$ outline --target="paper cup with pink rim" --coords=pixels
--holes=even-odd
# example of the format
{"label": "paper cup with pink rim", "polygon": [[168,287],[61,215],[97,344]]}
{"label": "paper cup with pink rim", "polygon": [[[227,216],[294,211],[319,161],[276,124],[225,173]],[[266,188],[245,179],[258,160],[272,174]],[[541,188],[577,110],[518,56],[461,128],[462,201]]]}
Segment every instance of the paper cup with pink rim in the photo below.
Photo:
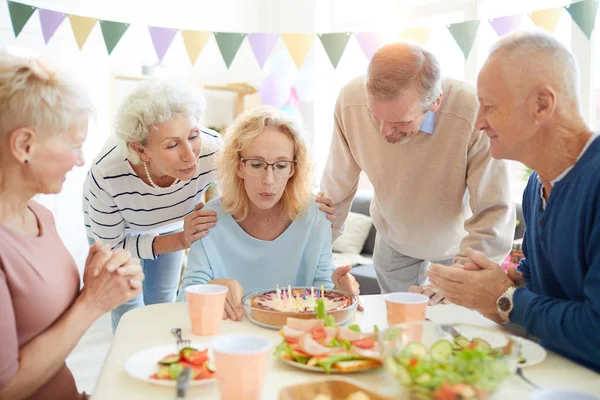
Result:
{"label": "paper cup with pink rim", "polygon": [[425,320],[425,312],[429,299],[427,296],[420,294],[405,292],[397,292],[395,293],[389,293],[384,295],[384,299],[386,304],[386,308],[388,325],[390,326],[402,323]]}
{"label": "paper cup with pink rim", "polygon": [[217,372],[216,377],[221,400],[260,400],[263,383],[266,375],[271,347],[269,340],[259,336],[238,334],[217,337],[211,343]]}
{"label": "paper cup with pink rim", "polygon": [[220,330],[220,326],[223,314],[225,301],[228,290],[228,288],[224,286],[212,284],[201,284],[189,286],[185,288],[186,297],[188,305],[188,311],[191,322],[192,332],[194,335],[207,336],[213,336],[218,334]]}

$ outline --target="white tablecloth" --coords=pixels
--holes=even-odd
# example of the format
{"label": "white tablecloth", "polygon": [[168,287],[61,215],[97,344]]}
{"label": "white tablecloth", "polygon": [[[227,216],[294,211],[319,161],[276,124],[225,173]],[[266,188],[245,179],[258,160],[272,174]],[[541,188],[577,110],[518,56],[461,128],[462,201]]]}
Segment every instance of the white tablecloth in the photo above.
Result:
{"label": "white tablecloth", "polygon": [[[174,388],[162,387],[134,379],[124,371],[124,363],[132,355],[141,350],[175,342],[169,329],[180,326],[184,338],[191,339],[193,343],[209,344],[211,338],[192,336],[186,303],[169,303],[149,306],[128,312],[121,320],[93,392],[93,400],[133,400],[174,399]],[[549,351],[544,362],[524,369],[526,376],[541,388],[568,388],[598,395],[600,391],[600,375]],[[327,378],[324,374],[303,371],[281,363],[273,357],[263,390],[263,399],[276,400],[280,389],[289,385]],[[495,324],[477,313],[455,305],[439,305],[427,308],[427,317],[436,322],[458,323]],[[369,389],[401,399],[408,398],[399,385],[382,369],[371,372],[351,375],[347,378]],[[366,312],[356,312],[356,322],[366,331],[371,331],[375,323],[381,328],[387,327],[385,305],[381,295],[369,296],[360,296]],[[276,331],[257,327],[246,319],[240,322],[222,321],[221,334],[239,333],[261,335],[270,339],[274,347],[282,341]],[[531,387],[516,376],[512,376],[491,399],[529,399],[532,391]],[[187,399],[219,399],[217,383],[189,389]]]}

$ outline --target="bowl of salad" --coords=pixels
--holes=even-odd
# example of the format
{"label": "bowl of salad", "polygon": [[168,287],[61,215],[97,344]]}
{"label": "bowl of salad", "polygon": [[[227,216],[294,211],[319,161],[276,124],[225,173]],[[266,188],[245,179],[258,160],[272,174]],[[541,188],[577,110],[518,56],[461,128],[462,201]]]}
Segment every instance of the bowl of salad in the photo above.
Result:
{"label": "bowl of salad", "polygon": [[500,386],[503,381],[516,371],[519,355],[519,344],[502,330],[494,328],[460,324],[452,325],[439,324],[429,321],[421,321],[392,326],[379,334],[380,349],[386,371],[396,379],[411,395],[411,399],[420,400],[476,400],[485,399]]}

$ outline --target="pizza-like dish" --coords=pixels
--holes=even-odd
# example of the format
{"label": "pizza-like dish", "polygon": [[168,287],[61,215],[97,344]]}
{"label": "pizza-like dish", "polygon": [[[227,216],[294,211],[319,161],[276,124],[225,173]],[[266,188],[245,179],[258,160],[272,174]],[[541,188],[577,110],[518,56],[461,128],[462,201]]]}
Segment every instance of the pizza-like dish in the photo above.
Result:
{"label": "pizza-like dish", "polygon": [[356,305],[356,299],[352,296],[346,293],[332,289],[327,289],[323,291],[310,288],[296,288],[288,289],[265,291],[256,295],[251,298],[251,308],[252,318],[261,323],[274,327],[280,327],[284,326],[288,317],[304,319],[312,319],[316,318],[315,308],[317,299],[323,299],[326,308],[326,312],[331,315],[338,323],[343,323],[348,319],[351,306]]}

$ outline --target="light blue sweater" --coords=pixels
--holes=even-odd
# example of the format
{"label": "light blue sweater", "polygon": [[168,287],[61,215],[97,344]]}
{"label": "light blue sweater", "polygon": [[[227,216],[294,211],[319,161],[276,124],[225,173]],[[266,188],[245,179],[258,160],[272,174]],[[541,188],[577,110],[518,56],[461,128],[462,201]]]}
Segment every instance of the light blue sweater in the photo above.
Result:
{"label": "light blue sweater", "polygon": [[331,242],[332,238],[331,224],[326,218],[326,214],[320,211],[316,202],[311,201],[306,213],[296,220],[278,237],[271,241],[259,240],[247,234],[232,217],[223,210],[220,199],[215,199],[205,205],[204,210],[214,210],[217,214],[218,222],[205,237],[195,242],[191,246],[177,301],[185,301],[184,287],[197,284],[205,284],[213,279],[222,278],[237,280],[243,286],[245,294],[255,291],[273,288],[277,285],[284,286],[290,285],[319,287],[323,285],[327,288],[333,287],[331,276],[333,269]]}

